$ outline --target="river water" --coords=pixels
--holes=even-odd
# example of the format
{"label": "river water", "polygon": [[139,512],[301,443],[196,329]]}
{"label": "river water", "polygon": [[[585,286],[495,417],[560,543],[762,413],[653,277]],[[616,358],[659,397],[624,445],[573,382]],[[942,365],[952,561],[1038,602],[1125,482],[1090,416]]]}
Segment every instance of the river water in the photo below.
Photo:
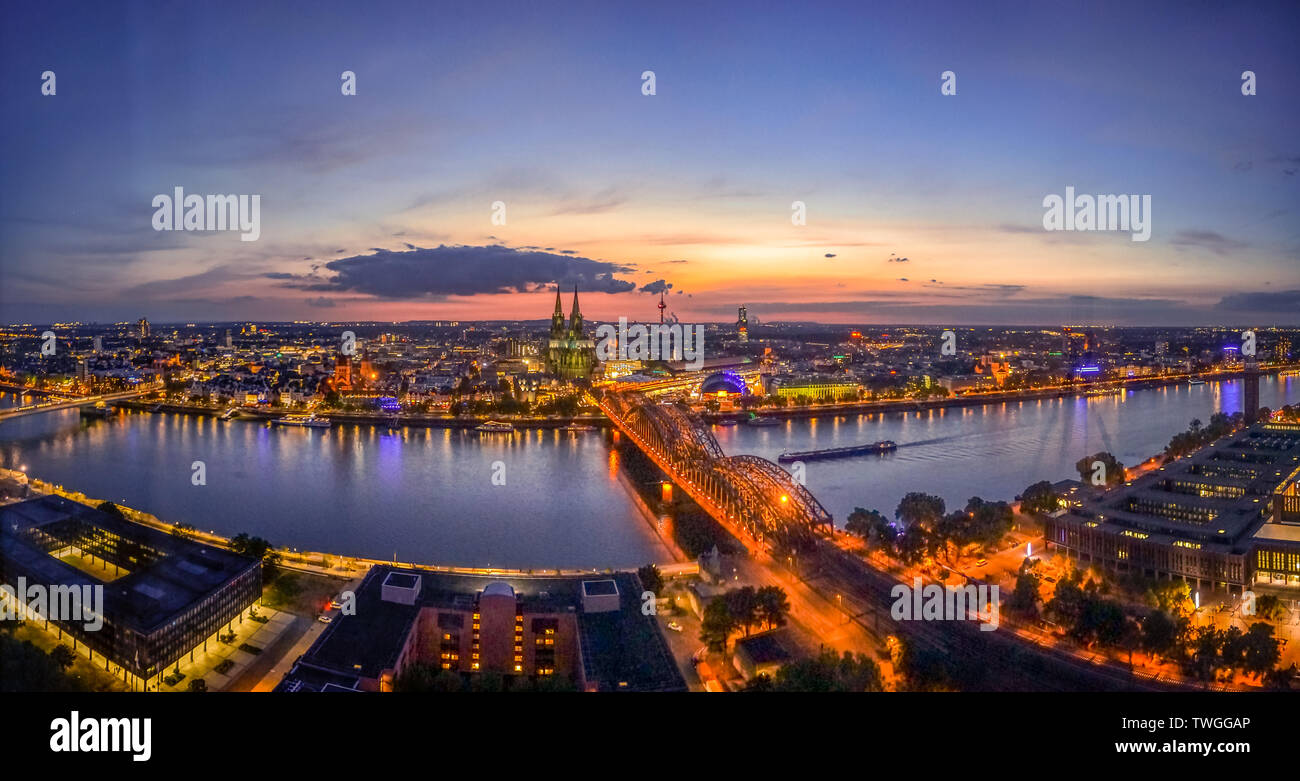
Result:
{"label": "river water", "polygon": [[[394,432],[366,425],[336,425],[329,429],[270,428],[261,423],[169,414],[124,413],[111,420],[83,421],[75,410],[30,416],[0,423],[0,464],[96,497],[118,501],[162,518],[229,535],[245,531],[294,548],[412,562],[520,568],[618,567],[670,560],[608,434],[529,431],[501,434],[415,428]],[[901,445],[894,454],[807,463],[806,484],[841,524],[856,505],[891,513],[904,493],[917,490],[941,495],[953,506],[972,496],[1009,500],[1032,481],[1078,477],[1073,465],[1082,456],[1104,449],[1131,465],[1158,451],[1194,417],[1206,421],[1214,411],[1241,409],[1241,381],[1141,390],[1121,396],[1015,402],[979,407],[792,420],[773,427],[715,427],[713,431],[728,454],[751,453],[775,459],[783,450],[804,450],[892,439]],[[1300,401],[1300,378],[1261,378],[1261,405],[1272,407]],[[201,462],[206,485],[194,485],[196,462]]]}

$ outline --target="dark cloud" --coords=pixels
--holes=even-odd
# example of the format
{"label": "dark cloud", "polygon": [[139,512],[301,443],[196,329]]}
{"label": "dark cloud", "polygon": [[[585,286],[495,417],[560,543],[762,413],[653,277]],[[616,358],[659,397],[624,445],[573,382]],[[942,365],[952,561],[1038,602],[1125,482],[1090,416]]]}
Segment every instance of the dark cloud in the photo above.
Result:
{"label": "dark cloud", "polygon": [[836,257],[836,254],[832,253],[827,253],[823,256],[826,258],[832,258]]}
{"label": "dark cloud", "polygon": [[498,245],[483,246],[441,245],[435,248],[418,248],[406,251],[383,251],[333,260],[325,264],[325,269],[336,274],[332,279],[299,278],[295,287],[312,291],[351,291],[394,300],[532,291],[555,284],[570,288],[576,285],[583,291],[618,293],[636,290],[635,283],[616,278],[615,274],[630,272],[626,266],[586,258],[520,250]]}
{"label": "dark cloud", "polygon": [[673,289],[673,285],[662,279],[660,279],[642,286],[639,292],[657,294]]}
{"label": "dark cloud", "polygon": [[269,272],[262,275],[266,278],[273,279],[293,279],[297,276],[295,274],[284,272]]}
{"label": "dark cloud", "polygon": [[909,262],[909,258],[905,257],[900,257],[895,255],[891,252],[891,257],[886,261],[892,263],[905,263]]}
{"label": "dark cloud", "polygon": [[305,303],[309,306],[320,308],[331,308],[337,305],[336,304],[335,300],[323,296],[321,297],[306,299]]}
{"label": "dark cloud", "polygon": [[1240,293],[1224,296],[1217,305],[1217,309],[1237,311],[1245,311],[1267,313],[1294,313],[1300,311],[1300,289],[1283,291],[1269,292]]}

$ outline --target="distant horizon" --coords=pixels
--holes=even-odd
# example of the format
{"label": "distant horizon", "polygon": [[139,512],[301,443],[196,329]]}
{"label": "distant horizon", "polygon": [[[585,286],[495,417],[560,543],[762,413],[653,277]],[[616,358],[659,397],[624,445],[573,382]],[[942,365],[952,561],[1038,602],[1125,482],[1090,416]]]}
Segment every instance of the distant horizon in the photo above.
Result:
{"label": "distant horizon", "polygon": [[[835,322],[796,320],[763,321],[756,323],[751,316],[750,329],[787,326],[814,326],[851,329],[856,328],[886,329],[893,328],[986,328],[992,330],[1060,329],[1147,330],[1211,329],[1229,330],[1243,328],[1284,331],[1300,331],[1300,326],[1262,323],[1137,325],[1072,323],[1028,323],[1024,324],[949,322],[914,323],[896,322],[889,323]],[[224,320],[153,320],[146,317],[151,326],[172,326],[195,327],[246,324],[290,326],[299,325],[418,326],[449,322],[460,324],[522,324],[546,328],[550,318],[512,319],[500,318],[486,319],[441,318],[398,321],[357,319],[323,320],[258,320],[246,319]],[[21,323],[4,323],[1,327],[30,327],[59,325],[88,326],[135,326],[140,318],[106,321],[29,321]],[[734,327],[735,320],[681,320],[677,322]],[[619,322],[617,318],[610,319],[583,316],[586,324]],[[639,320],[628,318],[629,323],[658,324],[657,320]]]}

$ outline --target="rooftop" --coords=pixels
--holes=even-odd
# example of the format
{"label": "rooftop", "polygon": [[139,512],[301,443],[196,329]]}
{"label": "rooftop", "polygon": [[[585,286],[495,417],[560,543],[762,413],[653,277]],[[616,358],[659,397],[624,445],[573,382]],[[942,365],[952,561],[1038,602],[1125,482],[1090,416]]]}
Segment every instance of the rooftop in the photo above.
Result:
{"label": "rooftop", "polygon": [[[0,554],[20,571],[50,584],[104,586],[104,612],[112,621],[144,633],[152,632],[243,573],[261,566],[259,561],[152,528],[56,495],[46,495],[0,508]],[[57,549],[83,541],[86,535],[114,541],[113,551],[96,550],[96,555],[131,571],[126,576],[104,582],[50,554]]]}

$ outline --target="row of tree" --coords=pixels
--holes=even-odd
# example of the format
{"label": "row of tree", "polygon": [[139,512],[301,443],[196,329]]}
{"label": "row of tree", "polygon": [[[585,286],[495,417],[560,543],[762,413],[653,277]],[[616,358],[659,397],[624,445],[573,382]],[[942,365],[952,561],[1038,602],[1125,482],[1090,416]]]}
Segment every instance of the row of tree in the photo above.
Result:
{"label": "row of tree", "polygon": [[857,508],[846,519],[845,530],[862,538],[869,548],[885,550],[906,563],[913,564],[928,556],[953,563],[969,548],[994,549],[1012,527],[1015,515],[1010,505],[1002,501],[989,502],[973,496],[963,509],[947,512],[944,500],[940,497],[914,491],[904,496],[895,511],[893,522],[876,510]]}
{"label": "row of tree", "polygon": [[[1294,666],[1284,670],[1274,670],[1280,658],[1280,645],[1269,622],[1257,621],[1244,630],[1234,625],[1222,630],[1210,625],[1194,626],[1192,620],[1194,609],[1189,586],[1185,581],[1169,581],[1152,584],[1145,594],[1150,610],[1143,615],[1132,615],[1120,601],[1108,597],[1108,584],[1073,569],[1056,584],[1053,595],[1042,607],[1043,614],[1062,628],[1067,635],[1087,648],[1097,645],[1128,650],[1130,657],[1135,650],[1145,651],[1155,658],[1173,660],[1189,674],[1201,680],[1212,680],[1219,671],[1239,671],[1284,689],[1295,676]],[[1035,572],[1038,562],[1025,559],[1006,609],[1022,617],[1037,617],[1039,576]],[[1255,603],[1260,617],[1277,617],[1282,609],[1279,601],[1262,597]]]}
{"label": "row of tree", "polygon": [[782,666],[771,676],[764,674],[758,675],[748,682],[744,691],[757,692],[771,691],[784,692],[876,692],[883,691],[883,680],[879,665],[866,655],[846,651],[840,656],[832,649],[823,649],[817,656],[794,661]]}
{"label": "row of tree", "polygon": [[1241,412],[1237,412],[1230,415],[1220,412],[1212,415],[1208,425],[1204,425],[1201,420],[1195,418],[1191,421],[1187,430],[1173,436],[1164,452],[1167,460],[1172,460],[1192,453],[1220,438],[1235,431],[1242,426],[1245,421]]}

